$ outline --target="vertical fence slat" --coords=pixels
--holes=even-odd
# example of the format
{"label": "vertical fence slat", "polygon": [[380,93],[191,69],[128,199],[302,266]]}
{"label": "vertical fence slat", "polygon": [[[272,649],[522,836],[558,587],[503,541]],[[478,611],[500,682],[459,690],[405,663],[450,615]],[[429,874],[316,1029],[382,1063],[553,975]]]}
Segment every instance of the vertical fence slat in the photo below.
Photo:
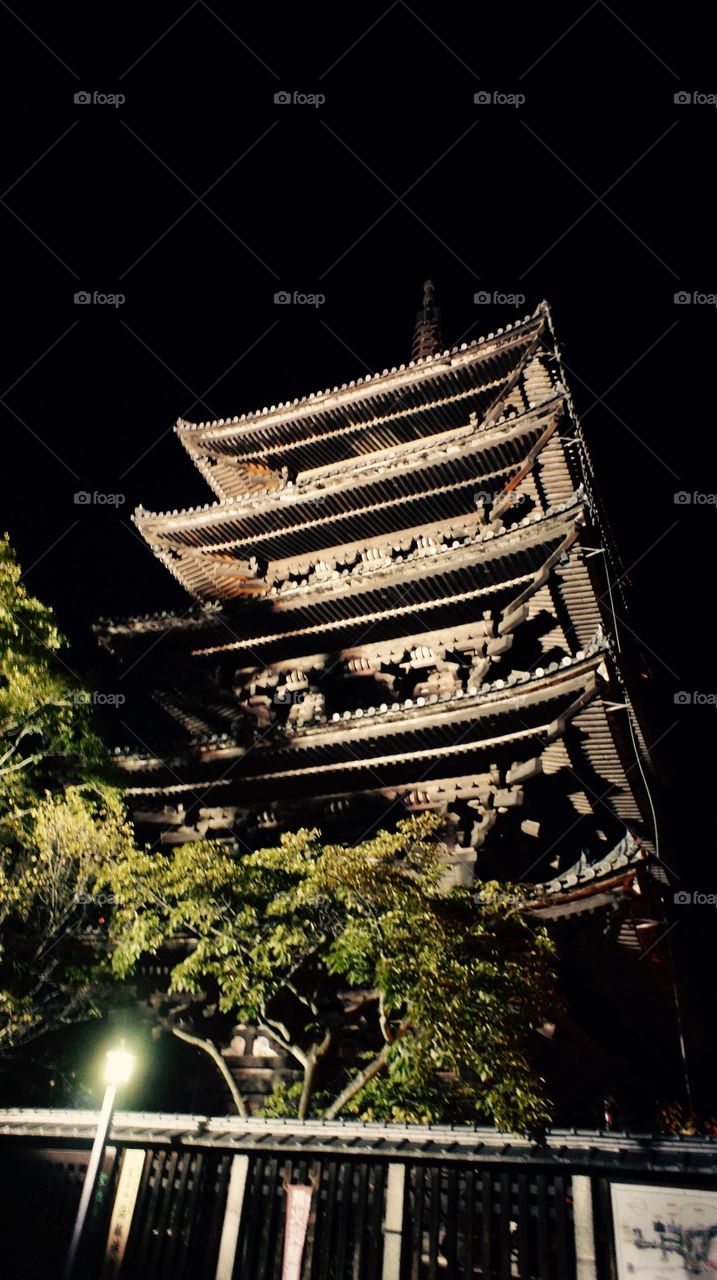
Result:
{"label": "vertical fence slat", "polygon": [[511,1253],[512,1239],[510,1227],[511,1219],[511,1174],[503,1171],[499,1176],[500,1194],[499,1206],[500,1258],[499,1270],[500,1280],[510,1280],[511,1272]]}
{"label": "vertical fence slat", "polygon": [[541,1173],[536,1176],[537,1204],[537,1232],[538,1254],[538,1275],[541,1280],[550,1280],[548,1250],[549,1205],[546,1175]]}
{"label": "vertical fence slat", "polygon": [[439,1231],[440,1225],[440,1171],[433,1165],[429,1170],[430,1202],[429,1231],[429,1255],[428,1280],[437,1280],[438,1272]]}
{"label": "vertical fence slat", "polygon": [[241,1275],[255,1276],[256,1261],[265,1226],[263,1194],[264,1171],[265,1161],[260,1155],[252,1161],[251,1174],[251,1183],[247,1211],[243,1219],[243,1231],[242,1265],[239,1270]]}
{"label": "vertical fence slat", "polygon": [[368,1261],[365,1271],[366,1276],[373,1280],[378,1274],[383,1251],[383,1244],[381,1228],[383,1219],[384,1189],[385,1181],[385,1165],[376,1163],[373,1167],[372,1181],[373,1185],[371,1203]]}
{"label": "vertical fence slat", "polygon": [[270,1158],[265,1163],[262,1191],[263,1221],[263,1228],[258,1260],[255,1273],[256,1280],[266,1280],[269,1259],[274,1248],[281,1248],[281,1244],[276,1235],[275,1228],[277,1204],[277,1179],[279,1171],[279,1161],[275,1158]]}
{"label": "vertical fence slat", "polygon": [[165,1246],[162,1252],[162,1270],[167,1280],[181,1280],[181,1272],[173,1265],[182,1228],[186,1194],[193,1163],[196,1171],[201,1169],[203,1156],[199,1153],[194,1154],[188,1150],[181,1158],[179,1175],[172,1193]]}
{"label": "vertical fence slat", "polygon": [[166,1167],[166,1186],[159,1185],[158,1214],[157,1223],[150,1253],[150,1276],[162,1276],[162,1256],[166,1240],[166,1232],[180,1157],[178,1152],[171,1152]]}
{"label": "vertical fence slat", "polygon": [[411,1263],[410,1280],[419,1280],[421,1272],[421,1262],[423,1231],[424,1203],[424,1169],[422,1165],[416,1165],[413,1170],[413,1214],[411,1238]]}
{"label": "vertical fence slat", "polygon": [[466,1172],[464,1178],[464,1188],[465,1204],[463,1224],[464,1257],[463,1262],[463,1280],[473,1280],[475,1272],[474,1263],[475,1237],[475,1174],[473,1169],[469,1168]]}
{"label": "vertical fence slat", "polygon": [[353,1280],[362,1280],[362,1263],[365,1251],[365,1226],[369,1170],[367,1162],[361,1161],[356,1167],[354,1180],[356,1188],[356,1202],[353,1208],[353,1252],[351,1276]]}
{"label": "vertical fence slat", "polygon": [[446,1203],[444,1245],[443,1251],[447,1259],[446,1280],[456,1280],[457,1272],[458,1221],[459,1193],[458,1179],[456,1165],[451,1165],[446,1174]]}
{"label": "vertical fence slat", "polygon": [[339,1199],[337,1217],[337,1232],[335,1256],[336,1260],[335,1273],[337,1278],[343,1279],[345,1272],[349,1233],[351,1222],[351,1206],[353,1171],[350,1162],[342,1162],[339,1173]]}
{"label": "vertical fence slat", "polygon": [[569,1236],[568,1218],[566,1202],[566,1178],[557,1174],[554,1180],[555,1208],[555,1241],[558,1272],[562,1275],[573,1275],[571,1242]]}
{"label": "vertical fence slat", "polygon": [[481,1233],[481,1260],[483,1273],[486,1278],[491,1277],[492,1253],[493,1205],[493,1177],[490,1171],[482,1173],[482,1210]]}
{"label": "vertical fence slat", "polygon": [[518,1252],[518,1273],[521,1278],[530,1276],[530,1227],[531,1223],[530,1214],[530,1174],[520,1171],[517,1176],[518,1182],[518,1214],[517,1218],[518,1228],[517,1234]]}
{"label": "vertical fence slat", "polygon": [[167,1155],[166,1151],[160,1151],[153,1163],[153,1170],[154,1180],[149,1191],[147,1208],[139,1251],[139,1268],[144,1270],[149,1278],[151,1274],[149,1267],[152,1249],[154,1223],[161,1192],[165,1166],[167,1162]]}
{"label": "vertical fence slat", "polygon": [[332,1161],[329,1166],[326,1182],[326,1203],[320,1236],[320,1265],[319,1274],[320,1280],[329,1280],[329,1270],[332,1254],[332,1243],[336,1214],[337,1161]]}

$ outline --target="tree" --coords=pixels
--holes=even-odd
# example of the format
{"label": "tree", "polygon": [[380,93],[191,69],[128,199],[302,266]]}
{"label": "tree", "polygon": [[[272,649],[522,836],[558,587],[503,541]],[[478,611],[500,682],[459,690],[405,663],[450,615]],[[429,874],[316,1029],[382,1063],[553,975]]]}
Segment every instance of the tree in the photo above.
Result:
{"label": "tree", "polygon": [[[105,880],[115,899],[112,923],[113,963],[119,975],[129,974],[143,954],[156,952],[180,934],[187,941],[183,956],[171,969],[170,991],[217,997],[221,1011],[258,1027],[297,1061],[304,1075],[299,1091],[278,1089],[269,1105],[270,1114],[293,1109],[300,1119],[317,1112],[329,1119],[348,1111],[365,1117],[420,1121],[478,1117],[521,1132],[539,1130],[550,1118],[543,1083],[530,1065],[530,1036],[554,1011],[553,946],[544,929],[531,926],[521,909],[528,891],[485,883],[478,902],[467,888],[443,892],[439,817],[426,815],[401,821],[395,833],[383,831],[356,846],[324,845],[315,830],[284,835],[279,845],[241,858],[225,846],[202,842],[175,847],[169,854],[125,850],[106,867]],[[351,1033],[360,1009],[360,1036]]]}
{"label": "tree", "polygon": [[91,729],[89,696],[61,659],[64,644],[50,610],[27,592],[7,536],[0,539],[0,1060],[18,1055],[37,1037],[99,1013],[97,998],[110,981],[110,969],[81,942],[98,870],[121,850],[126,855],[134,843],[119,793],[104,783],[100,774],[101,744]]}

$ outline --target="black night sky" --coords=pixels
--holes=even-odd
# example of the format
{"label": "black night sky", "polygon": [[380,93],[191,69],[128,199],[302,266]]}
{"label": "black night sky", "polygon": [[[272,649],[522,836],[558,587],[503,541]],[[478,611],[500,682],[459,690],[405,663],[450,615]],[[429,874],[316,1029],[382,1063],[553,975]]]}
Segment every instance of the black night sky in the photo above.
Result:
{"label": "black night sky", "polygon": [[[700,98],[717,92],[705,11],[692,3],[664,11],[624,5],[429,6],[394,3],[353,7],[337,26],[334,6],[245,6],[197,0],[191,5],[152,4],[134,19],[120,6],[0,10],[5,56],[2,182],[3,286],[3,517],[35,593],[53,606],[73,644],[70,665],[112,684],[88,628],[94,618],[187,607],[188,599],[142,543],[129,518],[137,503],[159,511],[213,500],[170,428],[176,419],[230,417],[407,361],[423,279],[434,279],[446,346],[496,330],[548,299],[595,465],[602,502],[625,566],[630,609],[623,635],[635,640],[635,697],[654,756],[663,853],[688,888],[716,892],[710,762],[715,724],[712,604],[717,478],[707,454],[713,423],[716,266],[713,252],[715,107]],[[714,907],[675,911],[673,946],[700,1014],[710,1004]],[[274,304],[279,290],[326,296],[321,306]],[[76,504],[76,491],[117,495],[122,505]],[[121,305],[74,302],[80,291],[125,297]],[[524,96],[524,102],[474,102],[475,94]],[[76,94],[125,96],[122,103],[74,101]],[[275,103],[278,91],[326,100]],[[492,301],[495,294],[525,296],[519,306]],[[696,1071],[714,1075],[704,1050]],[[691,706],[674,700],[680,690],[693,694]],[[679,504],[676,492],[703,496]]]}

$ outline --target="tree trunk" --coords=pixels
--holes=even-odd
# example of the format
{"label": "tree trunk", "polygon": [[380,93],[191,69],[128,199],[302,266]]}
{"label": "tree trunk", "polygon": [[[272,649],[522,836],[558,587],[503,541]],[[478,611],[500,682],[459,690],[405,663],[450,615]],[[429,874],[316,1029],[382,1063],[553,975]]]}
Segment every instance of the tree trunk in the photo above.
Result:
{"label": "tree trunk", "polygon": [[245,1101],[240,1093],[235,1081],[224,1060],[212,1041],[203,1039],[174,1026],[171,1031],[177,1038],[205,1051],[210,1056],[220,1072],[230,1092],[238,1113],[242,1118],[248,1118],[249,1112]]}
{"label": "tree trunk", "polygon": [[406,1018],[400,1025],[395,1034],[393,1041],[385,1044],[381,1051],[368,1066],[355,1077],[349,1083],[330,1106],[324,1115],[324,1119],[331,1120],[335,1118],[346,1104],[372,1079],[383,1069],[387,1062],[392,1048],[411,1025],[410,1019]]}
{"label": "tree trunk", "polygon": [[306,1119],[314,1083],[317,1067],[320,1060],[328,1051],[331,1041],[331,1032],[328,1030],[321,1044],[312,1046],[307,1055],[304,1073],[303,1085],[298,1108],[298,1120]]}

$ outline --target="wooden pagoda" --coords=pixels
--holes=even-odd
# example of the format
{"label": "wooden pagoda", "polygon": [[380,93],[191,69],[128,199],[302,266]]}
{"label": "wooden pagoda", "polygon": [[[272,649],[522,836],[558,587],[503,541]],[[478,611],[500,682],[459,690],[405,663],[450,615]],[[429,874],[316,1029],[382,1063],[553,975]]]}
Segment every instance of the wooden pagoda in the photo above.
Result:
{"label": "wooden pagoda", "polygon": [[179,439],[217,497],[205,506],[158,514],[139,508],[133,518],[144,540],[194,600],[186,612],[99,623],[100,640],[141,673],[173,727],[166,743],[116,752],[135,821],[144,836],[164,846],[211,836],[245,849],[273,842],[282,830],[317,824],[329,837],[352,842],[408,812],[432,809],[449,817],[454,835],[447,875],[464,884],[486,878],[530,881],[570,914],[625,895],[651,850],[645,745],[616,661],[611,602],[618,576],[596,502],[590,461],[564,376],[548,306],[479,340],[443,350],[430,282],[417,321],[410,363],[230,420],[175,425]]}

